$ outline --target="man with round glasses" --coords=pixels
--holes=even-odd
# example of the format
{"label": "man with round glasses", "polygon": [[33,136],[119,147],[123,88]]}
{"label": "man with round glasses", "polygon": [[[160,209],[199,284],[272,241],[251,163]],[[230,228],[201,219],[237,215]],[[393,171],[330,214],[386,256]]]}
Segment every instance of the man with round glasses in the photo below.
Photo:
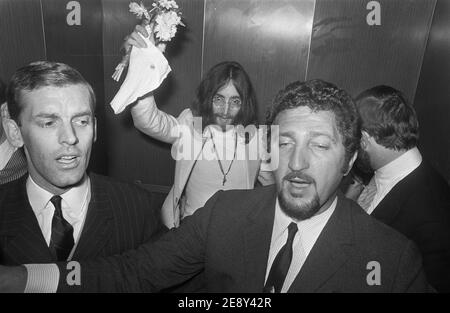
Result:
{"label": "man with round glasses", "polygon": [[[162,207],[162,219],[165,225],[170,228],[179,226],[180,221],[185,217],[191,215],[199,208],[218,190],[241,189],[252,189],[257,179],[264,185],[272,182],[270,170],[260,171],[261,162],[258,153],[252,153],[250,147],[257,147],[258,136],[254,133],[246,136],[247,126],[256,130],[257,122],[257,106],[255,93],[248,75],[239,63],[227,61],[217,64],[208,71],[198,87],[190,108],[184,109],[177,118],[157,108],[153,95],[138,101],[131,110],[134,124],[140,131],[156,139],[172,144],[172,155],[176,160],[174,184]],[[127,39],[126,44],[142,48],[147,46],[141,35],[147,37],[148,33],[143,26],[137,25],[135,30]],[[174,131],[176,129],[185,130],[180,132]]]}

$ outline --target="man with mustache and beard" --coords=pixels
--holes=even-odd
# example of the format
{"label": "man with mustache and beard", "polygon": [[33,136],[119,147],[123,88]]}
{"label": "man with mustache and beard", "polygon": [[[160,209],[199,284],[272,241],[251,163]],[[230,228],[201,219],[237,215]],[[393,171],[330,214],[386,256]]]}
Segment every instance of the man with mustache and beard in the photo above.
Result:
{"label": "man with mustache and beard", "polygon": [[[86,172],[92,147],[96,137],[95,98],[92,88],[79,72],[65,64],[44,61],[32,63],[17,70],[11,78],[7,93],[7,102],[10,118],[4,117],[5,133],[13,147],[24,148],[29,175],[0,186],[0,265],[14,265],[28,263],[48,263],[60,261],[85,259],[116,254],[135,248],[142,243],[155,238],[165,228],[159,221],[159,211],[151,194],[132,184],[118,182],[106,177]],[[44,270],[43,275],[49,274]]]}
{"label": "man with mustache and beard", "polygon": [[[361,135],[358,115],[352,99],[346,92],[332,84],[319,80],[305,82],[294,82],[278,93],[268,116],[268,122],[279,127],[271,143],[272,149],[279,148],[279,166],[275,169],[276,185],[247,190],[219,191],[177,228],[164,235],[156,242],[143,245],[138,249],[117,256],[80,263],[80,284],[68,285],[66,263],[54,265],[61,274],[57,290],[62,292],[93,291],[140,291],[141,283],[150,283],[156,291],[181,283],[203,271],[207,292],[423,292],[428,290],[419,252],[413,243],[404,236],[367,215],[357,204],[338,193],[338,186],[353,164]],[[24,268],[0,268],[0,280],[3,284],[3,290],[20,291],[27,274]]]}
{"label": "man with mustache and beard", "polygon": [[450,188],[446,182],[422,156],[417,147],[419,135],[419,126],[415,110],[406,100],[400,91],[388,86],[376,86],[361,93],[356,99],[356,104],[362,120],[362,141],[356,164],[359,170],[365,172],[375,172],[372,178],[357,199],[358,203],[372,216],[392,227],[405,235],[417,244],[422,254],[424,261],[424,266],[428,281],[438,292],[450,292]]}

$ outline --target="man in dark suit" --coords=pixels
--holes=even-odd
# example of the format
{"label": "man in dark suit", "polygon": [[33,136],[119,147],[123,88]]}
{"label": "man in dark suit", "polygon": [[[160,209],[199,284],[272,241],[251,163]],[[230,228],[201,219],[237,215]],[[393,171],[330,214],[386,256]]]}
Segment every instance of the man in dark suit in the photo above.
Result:
{"label": "man in dark suit", "polygon": [[446,182],[423,158],[417,147],[419,135],[418,121],[414,108],[408,104],[401,92],[391,87],[385,86],[377,86],[363,92],[356,99],[357,107],[362,119],[362,134],[361,149],[356,163],[359,169],[366,172],[375,171],[374,175],[358,198],[358,203],[372,216],[397,230],[415,242],[418,246],[423,256],[424,266],[428,281],[439,292],[450,292],[450,188]]}
{"label": "man in dark suit", "polygon": [[[22,150],[12,146],[6,139],[6,135],[3,129],[3,126],[0,120],[0,185],[4,184],[17,179],[21,177],[26,174],[27,169],[25,157]],[[6,87],[0,79],[0,107],[1,115],[2,119],[8,116],[7,111],[6,102],[5,104],[6,96]]]}
{"label": "man in dark suit", "polygon": [[[155,291],[178,284],[203,271],[208,292],[390,292],[427,291],[427,286],[418,251],[413,243],[402,235],[367,215],[358,205],[337,192],[342,176],[347,174],[355,159],[360,137],[359,119],[354,103],[346,92],[327,82],[315,80],[304,83],[296,82],[289,85],[276,96],[268,121],[273,124],[271,142],[276,185],[249,190],[219,191],[204,206],[182,222],[179,228],[171,230],[156,242],[142,245],[136,250],[117,256],[82,262],[77,273],[66,269],[66,263],[58,263],[59,282],[51,287],[60,291],[139,291],[141,283],[150,283]],[[22,291],[28,275],[33,275],[32,270],[22,267],[8,268],[0,267],[0,280],[3,284],[3,290]],[[79,274],[80,282],[68,285],[66,277]]]}
{"label": "man in dark suit", "polygon": [[150,241],[165,229],[160,222],[159,211],[150,193],[132,184],[118,182],[106,177],[86,173],[92,145],[96,138],[95,99],[92,88],[76,70],[64,64],[49,62],[34,62],[20,69],[13,75],[8,88],[7,101],[10,118],[5,119],[5,128],[8,139],[16,148],[23,147],[26,155],[29,174],[18,180],[0,186],[0,264],[13,265],[28,263],[49,263],[57,261],[80,260],[117,254],[138,247],[141,243]]}

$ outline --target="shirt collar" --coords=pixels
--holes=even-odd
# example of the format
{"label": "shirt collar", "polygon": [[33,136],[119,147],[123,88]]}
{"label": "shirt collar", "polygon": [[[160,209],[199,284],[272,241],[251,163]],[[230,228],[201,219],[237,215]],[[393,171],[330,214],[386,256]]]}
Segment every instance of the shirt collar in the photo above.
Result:
{"label": "shirt collar", "polygon": [[[64,193],[60,195],[62,199],[63,204],[61,209],[69,211],[73,216],[77,216],[81,214],[89,191],[90,186],[90,182],[89,178],[86,174],[83,178],[83,182],[77,186],[73,187]],[[33,210],[36,215],[40,214],[46,207],[50,200],[54,195],[41,187],[28,175],[26,186],[27,193],[31,206]]]}
{"label": "shirt collar", "polygon": [[391,181],[403,176],[409,173],[420,165],[422,161],[422,157],[420,152],[416,146],[403,154],[394,160],[379,169],[375,173],[375,179],[378,184],[382,184],[385,182]]}
{"label": "shirt collar", "polygon": [[296,223],[300,231],[305,225],[312,226],[317,226],[321,225],[323,228],[327,222],[334,211],[336,207],[337,203],[337,196],[336,196],[329,208],[323,212],[312,217],[308,219],[300,221],[296,221],[290,217],[281,209],[278,198],[277,197],[276,203],[276,207],[274,225],[273,234],[272,238],[276,238],[282,235],[284,231],[288,228],[289,224],[292,222]]}

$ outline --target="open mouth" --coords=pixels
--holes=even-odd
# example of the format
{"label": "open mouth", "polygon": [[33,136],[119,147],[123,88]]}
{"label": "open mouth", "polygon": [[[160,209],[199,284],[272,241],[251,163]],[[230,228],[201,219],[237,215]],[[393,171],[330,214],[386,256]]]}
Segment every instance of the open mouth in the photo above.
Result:
{"label": "open mouth", "polygon": [[56,161],[65,168],[72,168],[77,166],[78,165],[79,157],[75,155],[65,155],[57,158]]}
{"label": "open mouth", "polygon": [[307,187],[312,183],[309,181],[298,178],[292,178],[287,180],[290,184],[292,186],[296,188],[305,188]]}

